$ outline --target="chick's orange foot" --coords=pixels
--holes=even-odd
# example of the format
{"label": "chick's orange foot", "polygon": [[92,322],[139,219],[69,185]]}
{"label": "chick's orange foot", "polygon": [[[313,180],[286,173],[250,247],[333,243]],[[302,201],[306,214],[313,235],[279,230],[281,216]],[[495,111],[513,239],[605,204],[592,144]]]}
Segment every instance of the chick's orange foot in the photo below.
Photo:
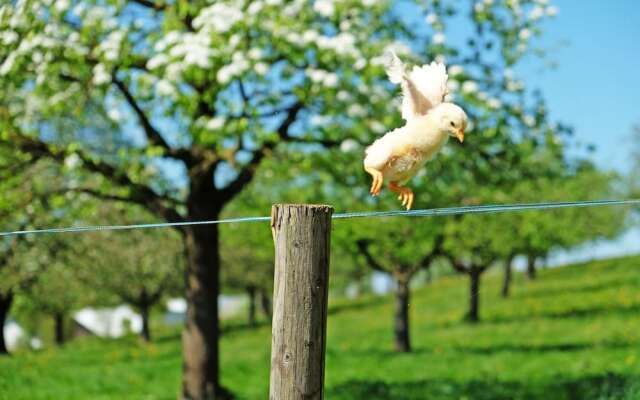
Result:
{"label": "chick's orange foot", "polygon": [[398,199],[402,202],[402,206],[406,207],[407,210],[410,210],[412,206],[414,198],[414,192],[409,188],[400,186],[395,182],[390,182],[389,187],[393,192],[399,193]]}
{"label": "chick's orange foot", "polygon": [[371,187],[370,192],[373,196],[377,196],[380,192],[383,184],[383,180],[384,180],[382,172],[372,168],[365,168],[366,172],[367,172],[371,175],[373,179]]}

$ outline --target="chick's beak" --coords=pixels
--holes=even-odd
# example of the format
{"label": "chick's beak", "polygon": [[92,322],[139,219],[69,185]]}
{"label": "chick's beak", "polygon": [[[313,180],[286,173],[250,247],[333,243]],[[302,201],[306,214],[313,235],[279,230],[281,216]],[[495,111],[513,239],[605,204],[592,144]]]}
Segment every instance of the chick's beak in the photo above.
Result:
{"label": "chick's beak", "polygon": [[462,143],[464,140],[464,128],[462,128],[458,130],[456,134],[456,138]]}

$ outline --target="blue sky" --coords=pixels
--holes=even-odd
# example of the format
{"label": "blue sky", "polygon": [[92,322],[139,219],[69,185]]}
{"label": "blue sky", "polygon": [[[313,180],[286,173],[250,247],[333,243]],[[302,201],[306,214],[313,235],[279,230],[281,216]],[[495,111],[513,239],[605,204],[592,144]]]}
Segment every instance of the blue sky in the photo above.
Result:
{"label": "blue sky", "polygon": [[554,4],[560,8],[560,14],[544,24],[544,34],[541,41],[543,46],[550,51],[549,59],[557,64],[557,68],[548,69],[539,60],[531,59],[517,70],[529,87],[537,87],[541,89],[548,104],[552,118],[560,120],[573,126],[578,140],[596,145],[597,149],[592,158],[603,168],[611,168],[627,173],[631,167],[629,150],[632,146],[631,129],[634,124],[640,124],[640,6],[640,1],[634,0],[603,1],[599,0],[554,0]]}
{"label": "blue sky", "polygon": [[[574,126],[576,139],[597,146],[592,158],[601,168],[612,169],[627,174],[632,166],[630,156],[632,148],[640,144],[634,143],[631,134],[632,125],[640,123],[640,1],[628,0],[602,1],[598,0],[555,0],[554,4],[561,8],[558,16],[545,23],[542,45],[550,50],[549,59],[558,64],[554,69],[545,68],[540,61],[530,60],[518,70],[528,86],[541,88],[549,107],[552,119],[557,119]],[[640,252],[640,229],[634,229],[615,242],[590,244],[570,252],[558,252],[552,259],[553,263],[562,264],[567,262]]]}

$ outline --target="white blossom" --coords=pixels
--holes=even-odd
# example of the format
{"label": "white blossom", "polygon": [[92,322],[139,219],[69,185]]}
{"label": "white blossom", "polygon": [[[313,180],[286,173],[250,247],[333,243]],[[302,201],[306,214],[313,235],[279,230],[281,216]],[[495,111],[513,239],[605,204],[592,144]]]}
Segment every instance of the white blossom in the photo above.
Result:
{"label": "white blossom", "polygon": [[164,53],[158,53],[150,59],[148,61],[146,65],[146,67],[150,70],[152,70],[166,64],[169,60],[168,56]]}
{"label": "white blossom", "polygon": [[475,81],[467,80],[469,81],[465,81],[462,85],[462,91],[465,93],[472,93],[477,91],[478,89],[478,85]]}
{"label": "white blossom", "polygon": [[317,39],[319,35],[318,32],[317,32],[313,30],[308,30],[304,32],[302,36],[304,42],[309,43],[315,42]]}
{"label": "white blossom", "polygon": [[110,108],[112,109],[108,110],[107,115],[109,118],[110,119],[116,122],[117,122],[121,120],[122,116],[121,111],[116,108]]}
{"label": "white blossom", "polygon": [[366,110],[360,104],[356,103],[350,105],[347,109],[347,115],[350,117],[354,118],[358,117],[362,117],[366,115]]}
{"label": "white blossom", "polygon": [[358,58],[360,59],[357,59],[353,66],[354,66],[354,69],[358,70],[362,70],[367,64],[367,63],[366,59],[362,58]]}
{"label": "white blossom", "polygon": [[442,44],[444,43],[446,38],[444,34],[442,32],[438,32],[434,34],[432,38],[432,43],[438,45]]}
{"label": "white blossom", "polygon": [[9,54],[9,55],[5,60],[0,67],[0,75],[5,75],[9,73],[12,69],[16,58],[16,54],[17,53],[13,52]]}
{"label": "white blossom", "polygon": [[58,12],[63,12],[67,10],[70,6],[70,1],[68,0],[57,0],[55,3],[55,7]]}
{"label": "white blossom", "polygon": [[448,80],[447,83],[447,87],[448,91],[452,93],[458,91],[460,87],[460,83],[456,80]]}
{"label": "white blossom", "polygon": [[223,127],[226,121],[227,120],[223,117],[218,116],[213,118],[209,119],[205,125],[208,130],[217,130]]}
{"label": "white blossom", "polygon": [[438,20],[438,16],[434,13],[430,13],[426,15],[425,20],[427,23],[431,25],[435,24]]}
{"label": "white blossom", "polygon": [[79,156],[77,154],[73,153],[66,157],[65,156],[64,163],[65,167],[69,169],[73,169],[81,164],[81,160]]}
{"label": "white blossom", "polygon": [[376,133],[382,133],[386,131],[386,127],[380,122],[376,120],[369,122],[369,124],[370,128]]}
{"label": "white blossom", "polygon": [[314,3],[313,7],[314,11],[315,11],[321,15],[328,17],[332,16],[335,10],[335,8],[334,4],[332,0],[316,0]]}
{"label": "white blossom", "polygon": [[534,127],[536,122],[534,117],[530,115],[524,115],[523,117],[523,121],[526,126],[532,128],[530,127]]}
{"label": "white blossom", "polygon": [[173,84],[171,84],[168,80],[162,79],[157,82],[156,89],[159,95],[172,97],[176,94],[176,90]]}
{"label": "white blossom", "polygon": [[254,65],[254,69],[257,74],[261,75],[265,75],[268,71],[268,66],[267,64],[262,62],[259,62]]}
{"label": "white blossom", "polygon": [[98,86],[106,84],[111,82],[111,76],[108,72],[104,64],[98,63],[93,69],[93,75],[92,82]]}
{"label": "white blossom", "polygon": [[529,39],[531,36],[531,32],[529,29],[525,28],[519,32],[519,35],[518,35],[520,39],[525,41]]}
{"label": "white blossom", "polygon": [[253,1],[249,6],[247,9],[247,12],[251,15],[255,15],[259,13],[262,9],[264,5],[261,1]]}
{"label": "white blossom", "polygon": [[316,115],[318,114],[311,116],[310,120],[310,124],[313,126],[322,126],[327,124],[330,122],[331,118],[327,116],[321,115]]}
{"label": "white blossom", "polygon": [[345,139],[340,145],[340,150],[345,153],[348,153],[357,150],[360,146],[358,142],[353,139]]}
{"label": "white blossom", "polygon": [[529,19],[534,20],[534,21],[539,19],[544,16],[545,12],[545,10],[542,6],[538,5],[537,5],[530,11],[529,15]]}
{"label": "white blossom", "polygon": [[14,31],[10,30],[8,30],[0,32],[0,42],[2,42],[7,45],[9,45],[16,42],[19,38],[18,34]]}
{"label": "white blossom", "polygon": [[490,108],[495,109],[502,107],[502,102],[498,99],[494,98],[490,98],[487,103]]}
{"label": "white blossom", "polygon": [[258,48],[253,48],[249,50],[247,54],[249,58],[250,59],[254,60],[258,60],[261,59],[262,55],[262,50]]}
{"label": "white blossom", "polygon": [[485,7],[484,3],[478,2],[474,5],[474,9],[476,13],[480,13],[484,12],[485,8]]}
{"label": "white blossom", "polygon": [[197,29],[213,29],[213,30],[221,33],[229,31],[235,24],[244,18],[242,11],[239,9],[223,3],[216,2],[216,3],[203,9],[193,21],[193,26]]}
{"label": "white blossom", "polygon": [[559,11],[558,7],[554,6],[550,6],[546,8],[546,14],[551,17],[555,16],[557,15]]}
{"label": "white blossom", "polygon": [[343,90],[342,90],[337,93],[336,98],[340,101],[346,102],[347,101],[351,99],[351,96],[347,91]]}
{"label": "white blossom", "polygon": [[448,74],[452,76],[457,76],[462,74],[463,72],[464,74],[464,69],[462,66],[458,65],[450,65],[448,69]]}
{"label": "white blossom", "polygon": [[337,74],[333,73],[328,73],[325,77],[323,81],[324,85],[328,87],[336,87],[338,83],[338,78]]}

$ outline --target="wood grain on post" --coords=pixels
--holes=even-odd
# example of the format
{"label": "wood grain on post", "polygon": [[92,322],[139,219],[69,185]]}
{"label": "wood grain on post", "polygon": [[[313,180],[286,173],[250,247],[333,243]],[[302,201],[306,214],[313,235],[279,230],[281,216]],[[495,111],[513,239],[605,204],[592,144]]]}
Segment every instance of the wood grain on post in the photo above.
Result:
{"label": "wood grain on post", "polygon": [[272,209],[271,222],[275,248],[275,266],[273,306],[271,369],[270,380],[270,400],[322,399],[324,390],[324,371],[326,331],[331,219],[333,207],[321,205],[274,205]]}

